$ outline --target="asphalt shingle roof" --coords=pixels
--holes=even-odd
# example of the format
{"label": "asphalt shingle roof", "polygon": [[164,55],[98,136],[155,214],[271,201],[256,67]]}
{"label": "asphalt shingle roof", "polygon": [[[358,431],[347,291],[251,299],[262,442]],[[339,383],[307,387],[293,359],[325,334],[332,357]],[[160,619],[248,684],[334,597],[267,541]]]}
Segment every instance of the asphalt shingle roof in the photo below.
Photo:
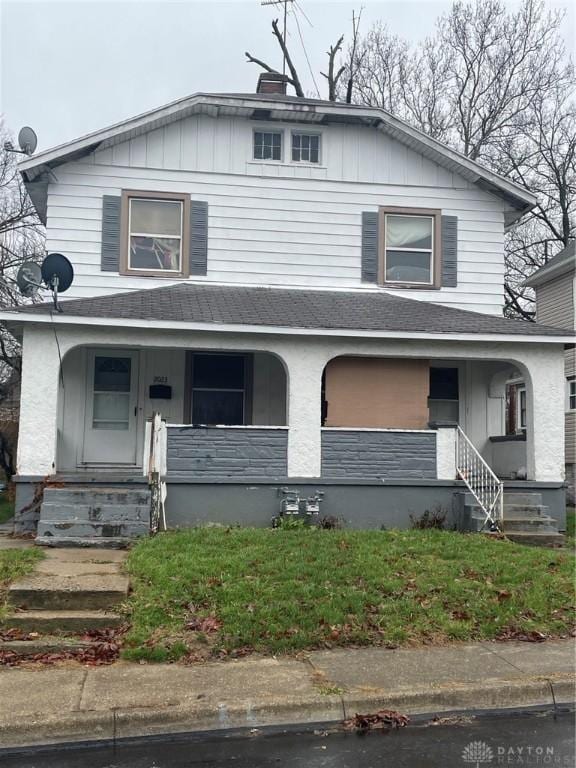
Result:
{"label": "asphalt shingle roof", "polygon": [[[232,324],[310,329],[444,333],[457,334],[494,334],[524,336],[565,336],[572,332],[538,324],[452,308],[428,302],[406,298],[386,292],[295,290],[261,287],[220,286],[183,283],[157,288],[67,301],[62,303],[63,314],[72,317],[90,317],[215,324]],[[51,302],[20,308],[23,314],[49,313],[52,309]]]}

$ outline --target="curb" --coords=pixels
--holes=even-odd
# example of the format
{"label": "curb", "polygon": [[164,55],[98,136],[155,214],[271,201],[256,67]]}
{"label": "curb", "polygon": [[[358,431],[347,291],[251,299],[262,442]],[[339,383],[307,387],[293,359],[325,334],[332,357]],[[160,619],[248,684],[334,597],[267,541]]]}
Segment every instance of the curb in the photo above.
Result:
{"label": "curb", "polygon": [[165,734],[203,732],[243,728],[250,729],[273,726],[294,726],[310,723],[333,725],[358,712],[370,712],[384,708],[395,709],[411,715],[433,714],[458,710],[499,710],[544,705],[574,704],[575,698],[575,681],[573,675],[558,675],[551,679],[545,677],[504,681],[488,681],[481,685],[454,684],[433,689],[364,692],[354,691],[337,696],[315,696],[304,700],[287,697],[272,703],[259,704],[248,701],[232,705],[224,703],[206,705],[196,702],[164,708],[122,708],[103,711],[93,710],[79,710],[54,716],[41,713],[34,715],[19,715],[17,720],[0,717],[0,750],[63,743],[105,741]]}

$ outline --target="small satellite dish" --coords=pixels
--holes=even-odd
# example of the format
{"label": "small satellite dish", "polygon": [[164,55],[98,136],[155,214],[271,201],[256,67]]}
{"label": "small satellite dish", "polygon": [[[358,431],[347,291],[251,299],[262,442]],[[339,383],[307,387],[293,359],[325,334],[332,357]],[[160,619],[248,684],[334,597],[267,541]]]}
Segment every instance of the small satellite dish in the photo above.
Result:
{"label": "small satellite dish", "polygon": [[41,266],[41,273],[42,279],[47,286],[56,294],[64,292],[69,288],[72,283],[74,275],[74,271],[71,263],[64,255],[57,253],[51,253],[46,256]]}
{"label": "small satellite dish", "polygon": [[35,151],[37,147],[37,137],[35,132],[31,127],[25,126],[19,131],[18,138],[18,143],[22,152],[27,155],[32,155]]}
{"label": "small satellite dish", "polygon": [[16,281],[19,289],[23,296],[30,298],[35,295],[41,286],[42,278],[40,266],[36,262],[28,261],[22,264],[19,269],[16,277]]}

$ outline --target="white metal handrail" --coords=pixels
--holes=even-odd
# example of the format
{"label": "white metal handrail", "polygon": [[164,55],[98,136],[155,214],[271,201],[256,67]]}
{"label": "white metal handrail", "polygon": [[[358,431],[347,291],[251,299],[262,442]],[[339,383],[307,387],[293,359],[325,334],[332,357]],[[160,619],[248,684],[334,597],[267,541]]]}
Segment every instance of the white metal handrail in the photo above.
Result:
{"label": "white metal handrail", "polygon": [[160,530],[166,530],[165,505],[167,490],[165,479],[167,468],[167,435],[166,424],[159,413],[155,411],[151,420],[146,423],[143,470],[148,479],[151,495],[150,529],[152,533],[156,533]]}
{"label": "white metal handrail", "polygon": [[503,513],[503,483],[493,471],[474,446],[459,425],[456,431],[456,463],[457,475],[464,481],[470,492],[474,497],[486,516],[484,525],[488,525],[492,529],[502,529]]}

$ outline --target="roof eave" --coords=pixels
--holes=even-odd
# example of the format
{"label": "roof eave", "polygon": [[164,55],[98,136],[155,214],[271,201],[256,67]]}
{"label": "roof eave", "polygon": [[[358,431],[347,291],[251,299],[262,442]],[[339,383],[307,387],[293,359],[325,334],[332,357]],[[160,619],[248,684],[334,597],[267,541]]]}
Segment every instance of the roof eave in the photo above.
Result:
{"label": "roof eave", "polygon": [[528,335],[496,333],[450,333],[415,331],[397,331],[354,329],[312,328],[300,327],[198,322],[108,317],[91,317],[62,314],[26,314],[8,311],[0,311],[0,320],[15,333],[22,333],[24,325],[53,325],[81,327],[120,327],[130,329],[200,332],[219,333],[233,333],[265,335],[356,338],[449,341],[453,342],[526,343],[574,345],[575,337],[569,334],[549,335]]}
{"label": "roof eave", "polygon": [[536,204],[536,197],[516,184],[492,172],[380,108],[351,105],[333,102],[285,101],[278,99],[267,99],[258,94],[251,96],[239,96],[198,93],[84,136],[72,141],[44,151],[22,161],[19,168],[26,181],[30,182],[60,164],[76,159],[90,153],[100,146],[107,147],[122,141],[195,111],[200,111],[217,115],[221,109],[230,109],[247,117],[257,110],[268,110],[272,119],[303,119],[314,122],[328,122],[339,117],[355,123],[360,122],[377,127],[409,146],[417,145],[417,150],[444,166],[450,168],[509,202],[512,208],[509,225]]}

